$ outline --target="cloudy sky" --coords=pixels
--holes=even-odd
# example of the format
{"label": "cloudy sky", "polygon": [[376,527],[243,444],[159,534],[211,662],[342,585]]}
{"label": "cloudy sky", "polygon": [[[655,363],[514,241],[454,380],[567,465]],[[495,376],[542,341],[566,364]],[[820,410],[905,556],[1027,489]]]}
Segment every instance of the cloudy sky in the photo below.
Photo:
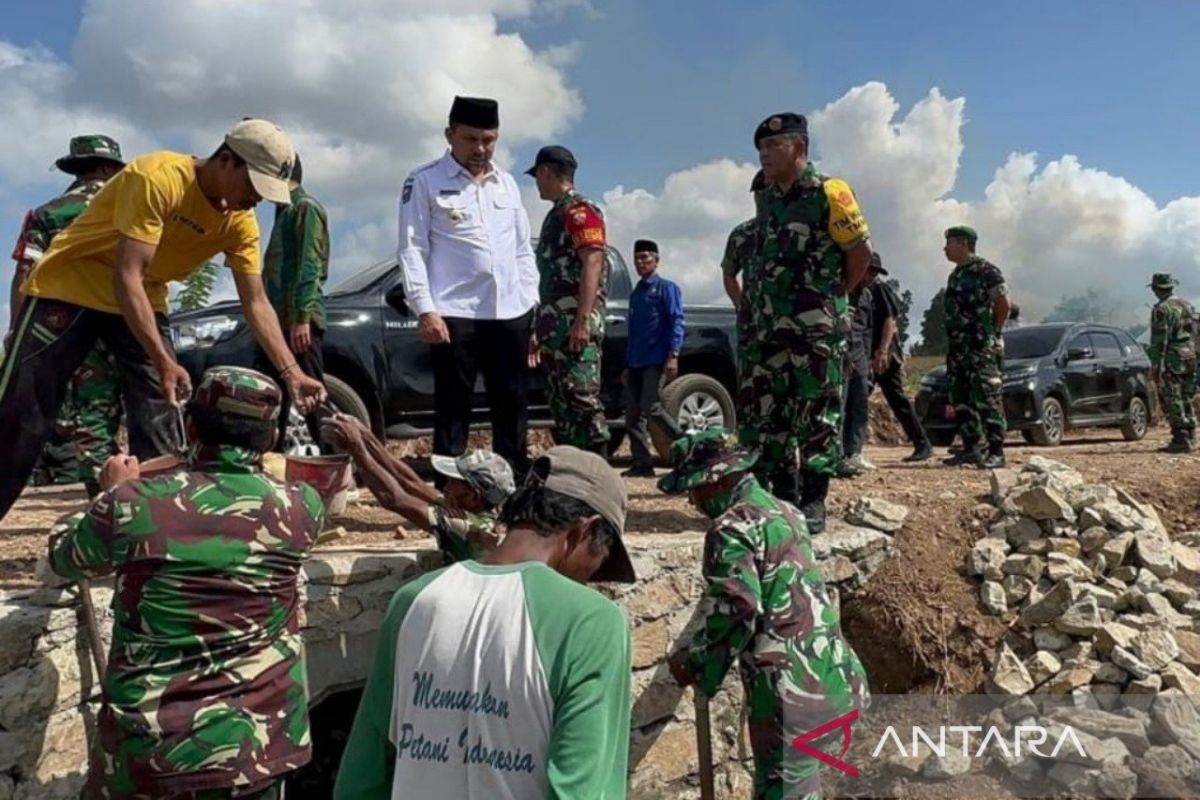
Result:
{"label": "cloudy sky", "polygon": [[[923,308],[947,275],[939,233],[950,224],[969,222],[981,233],[980,252],[1003,268],[1027,318],[1037,320],[1062,296],[1095,287],[1120,300],[1129,323],[1148,314],[1147,276],[1153,271],[1175,271],[1187,296],[1200,295],[1200,127],[1191,79],[1200,69],[1200,3],[1162,0],[1137,8],[1108,0],[1014,1],[974,9],[957,2],[859,2],[849,5],[789,0],[269,0],[58,0],[52,3],[0,0],[0,241],[14,240],[24,211],[61,191],[68,179],[48,169],[74,133],[104,132],[117,137],[128,155],[165,147],[207,155],[230,124],[245,115],[268,117],[288,128],[304,158],[307,186],[327,205],[334,231],[334,281],[395,251],[397,191],[408,170],[441,154],[446,113],[454,93],[493,96],[501,101],[503,166],[523,169],[539,145],[561,141],[580,157],[579,186],[607,209],[611,241],[625,252],[639,235],[661,241],[665,272],[683,284],[689,302],[720,300],[719,259],[728,229],[751,213],[752,130],[764,116],[786,109],[807,113],[820,167],[854,185],[886,262]],[[536,230],[546,209],[527,185],[526,202]]]}

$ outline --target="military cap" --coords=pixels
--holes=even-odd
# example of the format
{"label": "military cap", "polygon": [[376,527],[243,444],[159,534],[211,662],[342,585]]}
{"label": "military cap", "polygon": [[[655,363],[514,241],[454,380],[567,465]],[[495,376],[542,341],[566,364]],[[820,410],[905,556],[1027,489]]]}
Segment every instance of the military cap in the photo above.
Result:
{"label": "military cap", "polygon": [[568,148],[560,145],[550,145],[541,148],[536,155],[534,164],[524,172],[530,176],[535,176],[537,168],[543,164],[554,164],[574,170],[578,165],[576,158]]}
{"label": "military cap", "polygon": [[948,228],[945,232],[945,238],[960,238],[972,242],[977,241],[978,235],[974,229],[965,225],[958,225]]}
{"label": "military cap", "polygon": [[634,568],[622,538],[625,524],[628,498],[627,490],[623,481],[601,456],[571,446],[561,445],[552,448],[532,464],[528,481],[539,481],[547,489],[580,501],[612,525],[618,534],[610,547],[609,555],[592,577],[591,581],[633,583],[636,579]]}
{"label": "military cap", "polygon": [[756,173],[752,180],[750,190],[752,193],[764,191],[766,187],[766,181],[764,172],[760,169]]}
{"label": "military cap", "polygon": [[219,366],[208,369],[203,375],[190,402],[190,409],[207,409],[228,417],[235,417],[253,420],[273,420],[277,418],[280,408],[281,392],[276,382],[263,373],[246,368],[230,366]]}
{"label": "military cap", "polygon": [[716,482],[728,475],[749,470],[758,460],[757,452],[739,445],[735,437],[720,426],[687,434],[675,440],[671,447],[673,471],[659,480],[657,487],[666,494],[679,494],[695,487]]}
{"label": "military cap", "polygon": [[641,252],[648,252],[656,254],[659,254],[659,249],[658,245],[655,241],[646,239],[637,239],[634,244],[633,251],[635,254]]}
{"label": "military cap", "polygon": [[888,271],[883,267],[881,257],[879,253],[873,251],[869,263],[868,269],[879,274],[888,275]]}
{"label": "military cap", "polygon": [[68,154],[56,160],[55,165],[59,170],[73,175],[79,174],[88,162],[95,160],[110,161],[123,167],[125,163],[118,143],[110,137],[103,135],[84,135],[73,137],[70,141]]}
{"label": "military cap", "polygon": [[1157,289],[1171,289],[1178,286],[1178,281],[1174,279],[1170,273],[1154,273],[1151,283],[1147,286]]}
{"label": "military cap", "polygon": [[444,476],[462,480],[478,493],[492,506],[500,506],[515,490],[515,481],[511,467],[505,459],[492,451],[477,450],[468,454],[456,457],[433,455],[430,460],[433,469]]}
{"label": "military cap", "polygon": [[790,112],[785,112],[772,115],[759,124],[754,133],[754,143],[756,150],[762,139],[772,136],[784,134],[799,134],[807,137],[807,120],[803,115]]}
{"label": "military cap", "polygon": [[497,101],[491,99],[456,96],[452,104],[448,120],[452,124],[460,124],[485,130],[497,129],[500,125]]}

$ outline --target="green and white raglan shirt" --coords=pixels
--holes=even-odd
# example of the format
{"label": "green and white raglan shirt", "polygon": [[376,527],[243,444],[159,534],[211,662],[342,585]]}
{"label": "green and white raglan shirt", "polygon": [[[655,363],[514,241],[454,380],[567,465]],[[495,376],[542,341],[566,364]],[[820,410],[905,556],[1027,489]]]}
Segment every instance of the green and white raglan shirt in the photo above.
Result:
{"label": "green and white raglan shirt", "polygon": [[628,625],[620,609],[607,598],[537,562],[495,566],[466,561],[415,579],[396,592],[382,627],[373,666],[340,767],[335,792],[337,800],[539,800],[619,800],[626,797],[630,720],[631,657]]}

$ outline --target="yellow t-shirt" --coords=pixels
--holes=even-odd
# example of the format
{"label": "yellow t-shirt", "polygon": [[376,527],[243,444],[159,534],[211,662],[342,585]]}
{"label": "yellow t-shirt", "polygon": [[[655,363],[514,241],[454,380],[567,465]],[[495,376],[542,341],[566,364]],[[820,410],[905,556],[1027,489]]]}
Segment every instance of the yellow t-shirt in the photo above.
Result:
{"label": "yellow t-shirt", "polygon": [[113,285],[118,238],[122,236],[158,247],[143,279],[150,302],[157,311],[167,312],[168,281],[181,280],[218,253],[224,253],[226,267],[245,274],[261,273],[258,224],[253,211],[218,212],[200,192],[192,156],[163,150],[136,158],[108,182],[77,219],[57,236],[22,287],[28,295],[64,301],[110,313],[119,313]]}

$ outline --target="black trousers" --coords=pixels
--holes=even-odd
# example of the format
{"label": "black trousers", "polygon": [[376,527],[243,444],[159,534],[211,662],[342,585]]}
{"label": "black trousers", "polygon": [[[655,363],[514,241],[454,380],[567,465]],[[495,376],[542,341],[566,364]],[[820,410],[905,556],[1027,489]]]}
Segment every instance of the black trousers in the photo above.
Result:
{"label": "black trousers", "polygon": [[[278,384],[282,394],[279,418],[279,435],[276,441],[275,450],[282,452],[285,442],[284,436],[288,423],[292,402],[285,383],[279,375],[278,371],[260,346],[257,351],[256,368],[273,379]],[[324,331],[315,325],[310,325],[311,335],[311,345],[305,353],[298,354],[290,350],[300,370],[306,375],[324,383],[323,353],[322,348]],[[328,449],[322,442],[320,435],[320,425],[321,415],[318,409],[305,416],[305,423],[314,443],[325,453]],[[286,330],[283,337],[288,341]]]}
{"label": "black trousers", "polygon": [[875,383],[880,387],[885,399],[904,431],[910,442],[916,447],[928,444],[927,436],[916,414],[911,401],[904,392],[903,362],[892,359],[884,372],[876,376]]}
{"label": "black trousers", "polygon": [[[43,447],[53,431],[54,421],[67,392],[69,381],[99,339],[103,341],[114,356],[127,417],[130,452],[142,460],[179,449],[174,411],[163,398],[159,374],[121,315],[102,312],[61,301],[29,297],[20,312],[11,347],[0,364],[0,452],[4,453],[5,465],[0,471],[0,518],[4,517],[22,492]],[[172,350],[166,315],[155,314],[156,324],[167,350]]]}
{"label": "black trousers", "polygon": [[644,367],[627,368],[625,385],[626,429],[630,443],[633,467],[637,469],[652,469],[654,460],[653,446],[649,431],[649,424],[652,420],[657,423],[664,414],[660,397],[660,384],[663,372],[662,364]]}
{"label": "black trousers", "polygon": [[444,319],[450,334],[450,343],[431,346],[434,375],[435,401],[433,450],[435,454],[457,456],[465,452],[469,430],[476,377],[482,371],[490,414],[494,451],[509,461],[519,476],[528,470],[527,433],[528,350],[533,314],[532,310],[517,318],[509,320],[478,320],[448,317]]}

